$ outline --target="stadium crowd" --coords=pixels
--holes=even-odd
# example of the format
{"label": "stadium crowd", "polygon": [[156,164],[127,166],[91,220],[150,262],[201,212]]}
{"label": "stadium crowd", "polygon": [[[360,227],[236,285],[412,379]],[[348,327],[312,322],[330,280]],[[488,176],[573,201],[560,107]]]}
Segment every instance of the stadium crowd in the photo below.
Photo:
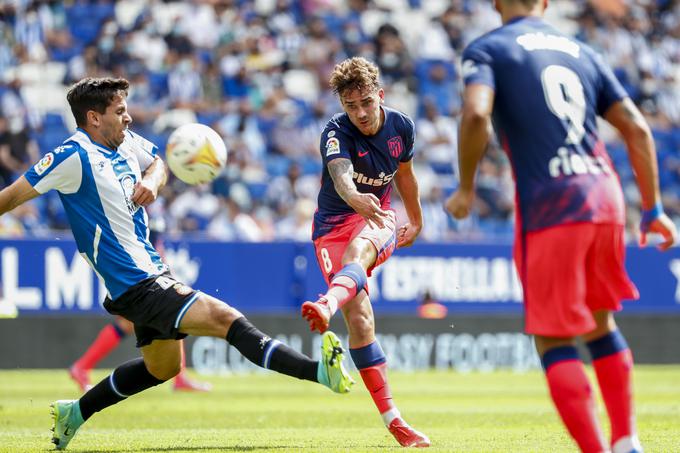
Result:
{"label": "stadium crowd", "polygon": [[[348,56],[361,55],[379,64],[386,90],[386,104],[405,112],[417,120],[416,169],[421,190],[424,224],[421,241],[492,240],[509,238],[513,231],[514,199],[511,168],[501,148],[492,144],[479,169],[477,206],[472,218],[456,223],[442,209],[443,198],[456,187],[456,139],[460,102],[460,54],[467,43],[501,23],[490,1],[454,0],[197,0],[181,2],[150,0],[9,1],[0,2],[0,185],[9,184],[41,157],[68,137],[75,126],[64,97],[68,86],[83,77],[111,75],[129,78],[133,87],[128,100],[134,130],[163,147],[170,132],[180,124],[197,121],[213,126],[223,137],[229,150],[228,169],[210,186],[189,187],[172,178],[149,215],[172,235],[180,232],[236,241],[309,240],[320,177],[319,135],[329,117],[342,109],[326,83],[334,64]],[[664,202],[668,214],[680,225],[680,0],[574,1],[552,0],[548,20],[599,50],[649,121],[656,140]],[[46,236],[67,228],[66,218],[55,192],[0,217],[0,236],[11,237],[27,235]],[[623,144],[610,129],[604,129],[608,149],[621,178],[628,201],[629,233],[632,238],[639,218],[639,198]],[[397,204],[398,218],[404,210]]]}

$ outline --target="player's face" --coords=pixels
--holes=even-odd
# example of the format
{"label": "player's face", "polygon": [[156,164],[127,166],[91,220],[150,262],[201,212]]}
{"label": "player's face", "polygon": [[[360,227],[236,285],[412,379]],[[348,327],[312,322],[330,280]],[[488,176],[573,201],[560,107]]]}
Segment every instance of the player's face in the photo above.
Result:
{"label": "player's face", "polygon": [[117,94],[107,108],[104,114],[99,115],[99,121],[98,134],[102,143],[109,148],[114,149],[121,145],[125,137],[125,132],[132,119],[127,110],[127,104],[125,98]]}
{"label": "player's face", "polygon": [[348,115],[351,122],[359,129],[361,133],[368,136],[376,134],[382,126],[384,119],[384,115],[380,106],[384,98],[384,90],[381,88],[377,90],[366,89],[362,90],[352,90],[344,93],[340,98],[342,104],[345,111]]}

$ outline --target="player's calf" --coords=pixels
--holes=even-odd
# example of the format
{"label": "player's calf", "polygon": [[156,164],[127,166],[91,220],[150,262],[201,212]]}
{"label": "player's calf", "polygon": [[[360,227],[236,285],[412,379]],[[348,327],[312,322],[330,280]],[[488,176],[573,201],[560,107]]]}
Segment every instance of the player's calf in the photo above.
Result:
{"label": "player's calf", "polygon": [[[326,352],[322,348],[322,361],[315,361],[261,332],[243,316],[232,323],[226,337],[227,341],[249,360],[259,366],[284,374],[301,379],[320,383],[339,393],[344,393],[349,390],[349,386],[346,382],[351,379],[342,366],[343,355],[342,350],[334,352],[332,348]],[[327,335],[335,336],[330,331]]]}

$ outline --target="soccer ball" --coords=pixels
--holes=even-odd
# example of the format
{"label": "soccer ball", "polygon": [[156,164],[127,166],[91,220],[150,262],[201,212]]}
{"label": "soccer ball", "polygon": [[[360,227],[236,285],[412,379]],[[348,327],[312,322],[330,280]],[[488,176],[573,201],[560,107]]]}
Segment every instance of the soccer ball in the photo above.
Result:
{"label": "soccer ball", "polygon": [[227,150],[224,142],[218,133],[206,125],[195,123],[179,126],[169,137],[166,149],[166,159],[171,172],[185,183],[192,185],[206,183],[215,179],[226,165],[227,159]]}

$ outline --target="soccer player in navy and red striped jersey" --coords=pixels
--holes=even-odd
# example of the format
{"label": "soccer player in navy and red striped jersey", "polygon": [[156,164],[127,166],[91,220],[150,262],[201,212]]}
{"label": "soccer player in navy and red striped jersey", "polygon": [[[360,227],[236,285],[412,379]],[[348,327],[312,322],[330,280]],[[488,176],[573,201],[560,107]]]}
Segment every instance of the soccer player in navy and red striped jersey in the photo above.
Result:
{"label": "soccer player in navy and red striped jersey", "polygon": [[[665,240],[659,247],[664,250],[676,242],[675,224],[662,212],[655,149],[648,125],[607,66],[590,48],[558,32],[541,19],[548,0],[495,0],[504,25],[471,43],[463,52],[464,103],[459,142],[460,188],[446,201],[447,208],[457,219],[468,216],[475,194],[474,176],[489,139],[489,127],[492,120],[498,137],[511,162],[515,178],[517,209],[515,260],[524,290],[525,332],[534,335],[553,401],[569,432],[583,452],[642,452],[634,421],[631,378],[632,357],[622,334],[618,330],[611,312],[621,309],[620,300],[638,298],[637,290],[629,280],[624,267],[624,200],[620,184],[596,127],[596,116],[602,116],[622,133],[642,197],[641,244],[646,242],[646,233],[660,233]],[[592,391],[575,346],[575,337],[581,337],[588,347],[611,424],[611,441],[607,444],[600,429]]]}
{"label": "soccer player in navy and red striped jersey", "polygon": [[[392,399],[386,377],[386,358],[375,336],[373,313],[368,293],[367,275],[390,256],[396,247],[409,246],[414,242],[422,227],[422,215],[412,162],[415,133],[413,121],[403,113],[383,106],[384,91],[379,82],[379,71],[377,66],[363,58],[355,56],[336,65],[330,79],[330,86],[339,96],[344,112],[336,115],[328,122],[321,136],[320,149],[324,165],[321,190],[318,197],[318,209],[314,216],[313,239],[319,265],[329,286],[328,291],[315,302],[304,302],[301,313],[308,321],[312,330],[325,331],[333,314],[341,308],[349,331],[349,343],[351,356],[387,427],[402,446],[428,447],[430,443],[426,436],[410,427],[402,418]],[[394,212],[389,208],[393,180],[404,203],[409,222],[397,229]]]}

